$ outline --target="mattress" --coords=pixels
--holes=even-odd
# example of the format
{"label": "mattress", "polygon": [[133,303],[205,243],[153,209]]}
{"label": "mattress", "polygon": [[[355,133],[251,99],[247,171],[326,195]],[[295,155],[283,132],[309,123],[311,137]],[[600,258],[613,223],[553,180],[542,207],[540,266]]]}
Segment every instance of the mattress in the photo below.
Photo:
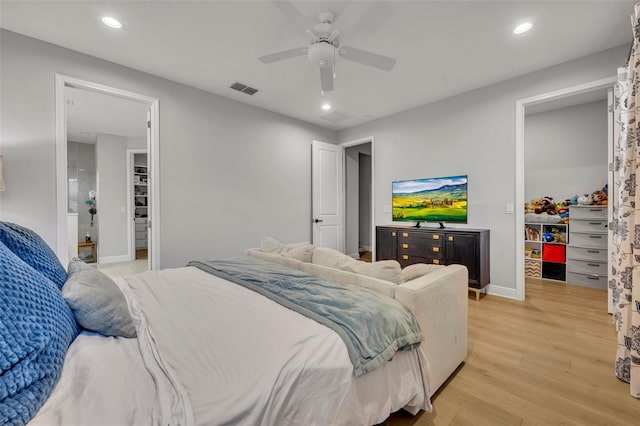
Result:
{"label": "mattress", "polygon": [[84,331],[74,342],[68,351],[61,377],[52,395],[33,420],[31,424],[263,424],[267,425],[284,424],[375,424],[383,422],[391,412],[404,408],[415,414],[419,409],[430,411],[427,361],[420,349],[398,353],[381,367],[357,379],[344,344],[335,332],[252,291],[192,267],[145,272],[119,281],[138,326],[138,339],[107,338]]}

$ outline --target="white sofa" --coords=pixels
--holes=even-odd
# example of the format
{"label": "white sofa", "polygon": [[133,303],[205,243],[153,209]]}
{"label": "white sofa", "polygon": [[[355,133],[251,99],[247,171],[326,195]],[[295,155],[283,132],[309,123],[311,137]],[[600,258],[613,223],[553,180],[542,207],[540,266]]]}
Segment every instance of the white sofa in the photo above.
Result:
{"label": "white sofa", "polygon": [[[441,266],[437,268],[429,268],[431,272],[408,281],[398,283],[381,279],[360,273],[355,273],[347,270],[366,266],[353,259],[345,266],[336,261],[336,266],[326,266],[313,261],[321,256],[301,252],[289,253],[266,252],[258,248],[246,250],[247,255],[267,261],[277,263],[337,282],[365,287],[396,299],[415,314],[425,337],[422,347],[429,365],[430,373],[430,397],[434,394],[464,360],[467,354],[468,273],[466,267],[459,265]],[[310,249],[317,254],[330,249]],[[386,266],[394,267],[393,263]]]}

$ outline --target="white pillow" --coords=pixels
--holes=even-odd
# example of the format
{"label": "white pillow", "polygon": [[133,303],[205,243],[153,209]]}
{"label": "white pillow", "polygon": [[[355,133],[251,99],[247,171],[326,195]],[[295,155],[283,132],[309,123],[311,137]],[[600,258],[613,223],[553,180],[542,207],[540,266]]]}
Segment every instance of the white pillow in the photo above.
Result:
{"label": "white pillow", "polygon": [[420,277],[436,270],[444,267],[444,265],[438,265],[421,263],[417,263],[406,267],[401,271],[401,282],[403,283]]}
{"label": "white pillow", "polygon": [[345,269],[346,265],[347,265],[353,262],[360,262],[345,254],[331,248],[317,247],[313,252],[312,259],[312,263],[317,264],[324,266],[329,267],[340,269]]}
{"label": "white pillow", "polygon": [[307,243],[297,243],[293,244],[286,244],[280,254],[286,257],[295,259],[304,262],[311,262],[314,249],[314,245]]}
{"label": "white pillow", "polygon": [[260,250],[267,253],[279,253],[284,249],[284,244],[272,237],[264,237],[261,241]]}
{"label": "white pillow", "polygon": [[389,260],[379,261],[372,263],[363,262],[354,260],[353,262],[345,265],[344,270],[376,278],[378,279],[392,282],[400,285],[402,277],[402,270],[400,264],[395,260]]}

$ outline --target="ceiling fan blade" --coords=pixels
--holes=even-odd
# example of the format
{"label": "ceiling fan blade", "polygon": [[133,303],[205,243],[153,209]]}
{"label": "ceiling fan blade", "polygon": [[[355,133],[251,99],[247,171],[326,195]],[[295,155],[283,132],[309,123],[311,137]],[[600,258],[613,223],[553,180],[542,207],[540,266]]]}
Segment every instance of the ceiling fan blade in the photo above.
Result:
{"label": "ceiling fan blade", "polygon": [[263,63],[268,64],[279,61],[299,56],[304,56],[307,52],[307,48],[299,47],[300,48],[295,48],[259,57],[258,59]]}
{"label": "ceiling fan blade", "polygon": [[333,90],[334,88],[333,71],[333,67],[320,67],[321,90],[324,92],[328,92]]}
{"label": "ceiling fan blade", "polygon": [[327,41],[330,42],[334,41],[340,34],[341,33],[337,30],[334,30],[329,37]]}
{"label": "ceiling fan blade", "polygon": [[395,59],[356,48],[344,46],[339,49],[340,56],[345,59],[349,60],[373,67],[387,71],[389,71],[397,64]]}

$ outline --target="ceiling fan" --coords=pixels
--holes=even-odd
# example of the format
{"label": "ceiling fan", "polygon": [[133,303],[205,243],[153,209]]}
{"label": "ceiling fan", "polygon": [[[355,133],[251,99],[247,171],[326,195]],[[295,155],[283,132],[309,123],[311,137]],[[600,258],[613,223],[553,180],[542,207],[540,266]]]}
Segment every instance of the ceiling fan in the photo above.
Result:
{"label": "ceiling fan", "polygon": [[392,58],[352,47],[339,45],[340,32],[333,26],[335,15],[330,11],[323,11],[318,14],[320,23],[314,25],[312,29],[307,29],[306,33],[310,36],[310,47],[299,47],[259,57],[260,61],[266,64],[306,55],[310,63],[319,67],[322,93],[334,90],[335,65],[338,58],[342,58],[379,69],[389,71],[394,67],[396,60]]}

